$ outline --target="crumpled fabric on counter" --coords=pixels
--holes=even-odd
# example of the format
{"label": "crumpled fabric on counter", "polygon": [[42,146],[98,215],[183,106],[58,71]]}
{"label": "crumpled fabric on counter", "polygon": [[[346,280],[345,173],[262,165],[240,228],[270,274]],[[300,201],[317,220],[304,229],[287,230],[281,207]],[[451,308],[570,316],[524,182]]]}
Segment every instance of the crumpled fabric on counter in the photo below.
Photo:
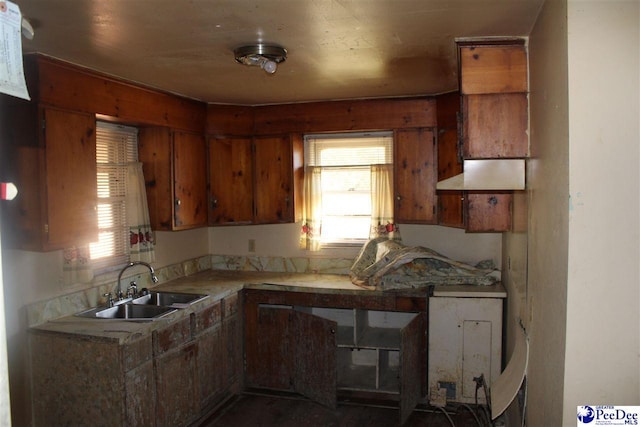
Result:
{"label": "crumpled fabric on counter", "polygon": [[364,245],[350,270],[350,277],[353,284],[370,290],[382,290],[416,288],[425,287],[433,285],[492,285],[500,280],[500,272],[495,269],[492,261],[484,261],[475,266],[453,260],[430,249],[418,246],[412,247],[406,246],[396,240],[389,240],[386,236],[370,240]]}

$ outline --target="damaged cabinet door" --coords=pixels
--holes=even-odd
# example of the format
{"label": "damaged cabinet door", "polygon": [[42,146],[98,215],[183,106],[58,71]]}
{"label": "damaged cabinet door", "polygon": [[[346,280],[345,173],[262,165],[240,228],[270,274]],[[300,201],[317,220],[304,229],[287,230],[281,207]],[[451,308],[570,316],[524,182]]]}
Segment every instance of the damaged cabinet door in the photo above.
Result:
{"label": "damaged cabinet door", "polygon": [[336,323],[313,315],[295,310],[290,306],[247,304],[245,324],[246,382],[249,387],[267,388],[294,391],[328,407],[336,408]]}
{"label": "damaged cabinet door", "polygon": [[336,337],[337,323],[305,312],[295,311],[292,314],[294,324],[293,337],[295,353],[294,362],[294,386],[296,391],[312,400],[334,409],[337,404],[336,392],[337,372],[336,348],[337,346]]}

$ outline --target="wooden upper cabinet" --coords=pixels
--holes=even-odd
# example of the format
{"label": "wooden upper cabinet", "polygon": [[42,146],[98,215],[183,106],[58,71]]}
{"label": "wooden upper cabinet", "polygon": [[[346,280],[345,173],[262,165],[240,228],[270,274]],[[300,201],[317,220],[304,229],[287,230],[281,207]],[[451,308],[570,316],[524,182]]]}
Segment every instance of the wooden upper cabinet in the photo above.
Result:
{"label": "wooden upper cabinet", "polygon": [[502,232],[511,230],[512,207],[513,201],[513,194],[509,192],[492,193],[482,192],[465,192],[464,198],[465,228],[467,232]]}
{"label": "wooden upper cabinet", "polygon": [[14,247],[30,250],[43,251],[57,250],[87,244],[98,239],[95,117],[89,114],[77,113],[58,109],[39,107],[29,106],[22,104],[23,110],[19,107],[12,112],[17,114],[9,134],[10,147],[8,155],[12,160],[9,166],[14,172],[11,178],[20,190],[15,200],[5,203],[7,241]]}
{"label": "wooden upper cabinet", "polygon": [[45,156],[48,231],[47,244],[49,249],[66,247],[81,242],[97,241],[98,235],[97,210],[96,143],[95,116],[53,109],[43,109],[44,122]]}
{"label": "wooden upper cabinet", "polygon": [[394,218],[396,222],[403,223],[432,224],[436,222],[436,188],[437,175],[436,144],[433,130],[423,128],[421,129],[412,129],[396,130],[394,136]]}
{"label": "wooden upper cabinet", "polygon": [[210,137],[208,146],[209,166],[209,225],[252,223],[253,219],[253,176],[252,153],[252,137]]}
{"label": "wooden upper cabinet", "polygon": [[302,156],[303,146],[301,135],[296,134],[289,135],[244,137],[213,137],[209,139],[209,225],[285,223],[297,221],[301,211],[300,207],[303,166]]}
{"label": "wooden upper cabinet", "polygon": [[463,158],[468,159],[497,158],[522,158],[528,156],[528,100],[526,92],[519,94],[501,94],[471,95],[462,97],[463,108]]}
{"label": "wooden upper cabinet", "polygon": [[499,158],[526,158],[529,152],[528,123],[528,90],[527,57],[526,48],[522,43],[498,44],[475,45],[463,44],[459,46],[460,68],[460,83],[462,99],[462,122],[463,158],[468,159]]}
{"label": "wooden upper cabinet", "polygon": [[208,217],[207,206],[207,161],[206,144],[204,135],[185,132],[175,131],[173,135],[174,141],[174,221],[175,229],[182,229],[206,226]]}
{"label": "wooden upper cabinet", "polygon": [[527,64],[527,54],[525,46],[521,44],[513,44],[505,45],[501,44],[491,45],[461,45],[459,54],[460,64],[461,91],[462,95],[497,93],[519,93],[528,91]]}
{"label": "wooden upper cabinet", "polygon": [[139,158],[143,165],[151,225],[154,230],[179,230],[207,226],[207,190],[206,186],[207,166],[206,144],[203,136],[198,134],[172,130],[164,127],[140,128],[139,139]]}
{"label": "wooden upper cabinet", "polygon": [[277,223],[294,222],[293,161],[293,151],[290,137],[288,136],[258,137],[254,138],[255,166],[255,223]]}

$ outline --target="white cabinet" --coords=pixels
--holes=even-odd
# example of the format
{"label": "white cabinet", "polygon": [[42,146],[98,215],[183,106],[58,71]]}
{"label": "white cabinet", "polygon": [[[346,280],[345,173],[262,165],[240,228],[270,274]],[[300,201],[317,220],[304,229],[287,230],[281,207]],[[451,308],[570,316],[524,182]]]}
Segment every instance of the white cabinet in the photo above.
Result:
{"label": "white cabinet", "polygon": [[[428,378],[430,396],[435,390],[446,389],[447,401],[467,403],[475,403],[476,383],[473,379],[483,375],[488,388],[497,379],[501,372],[503,298],[447,297],[430,297],[429,302],[429,311]],[[485,403],[484,391],[480,389],[477,394],[479,403]]]}

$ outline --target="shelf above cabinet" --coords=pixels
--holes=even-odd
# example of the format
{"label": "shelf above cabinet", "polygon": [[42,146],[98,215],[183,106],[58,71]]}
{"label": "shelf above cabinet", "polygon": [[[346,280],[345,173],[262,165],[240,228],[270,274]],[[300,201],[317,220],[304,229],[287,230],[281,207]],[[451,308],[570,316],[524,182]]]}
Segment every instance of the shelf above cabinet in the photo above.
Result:
{"label": "shelf above cabinet", "polygon": [[523,159],[485,159],[483,160],[464,160],[463,165],[464,173],[452,177],[438,182],[436,189],[439,190],[525,190],[525,163]]}

